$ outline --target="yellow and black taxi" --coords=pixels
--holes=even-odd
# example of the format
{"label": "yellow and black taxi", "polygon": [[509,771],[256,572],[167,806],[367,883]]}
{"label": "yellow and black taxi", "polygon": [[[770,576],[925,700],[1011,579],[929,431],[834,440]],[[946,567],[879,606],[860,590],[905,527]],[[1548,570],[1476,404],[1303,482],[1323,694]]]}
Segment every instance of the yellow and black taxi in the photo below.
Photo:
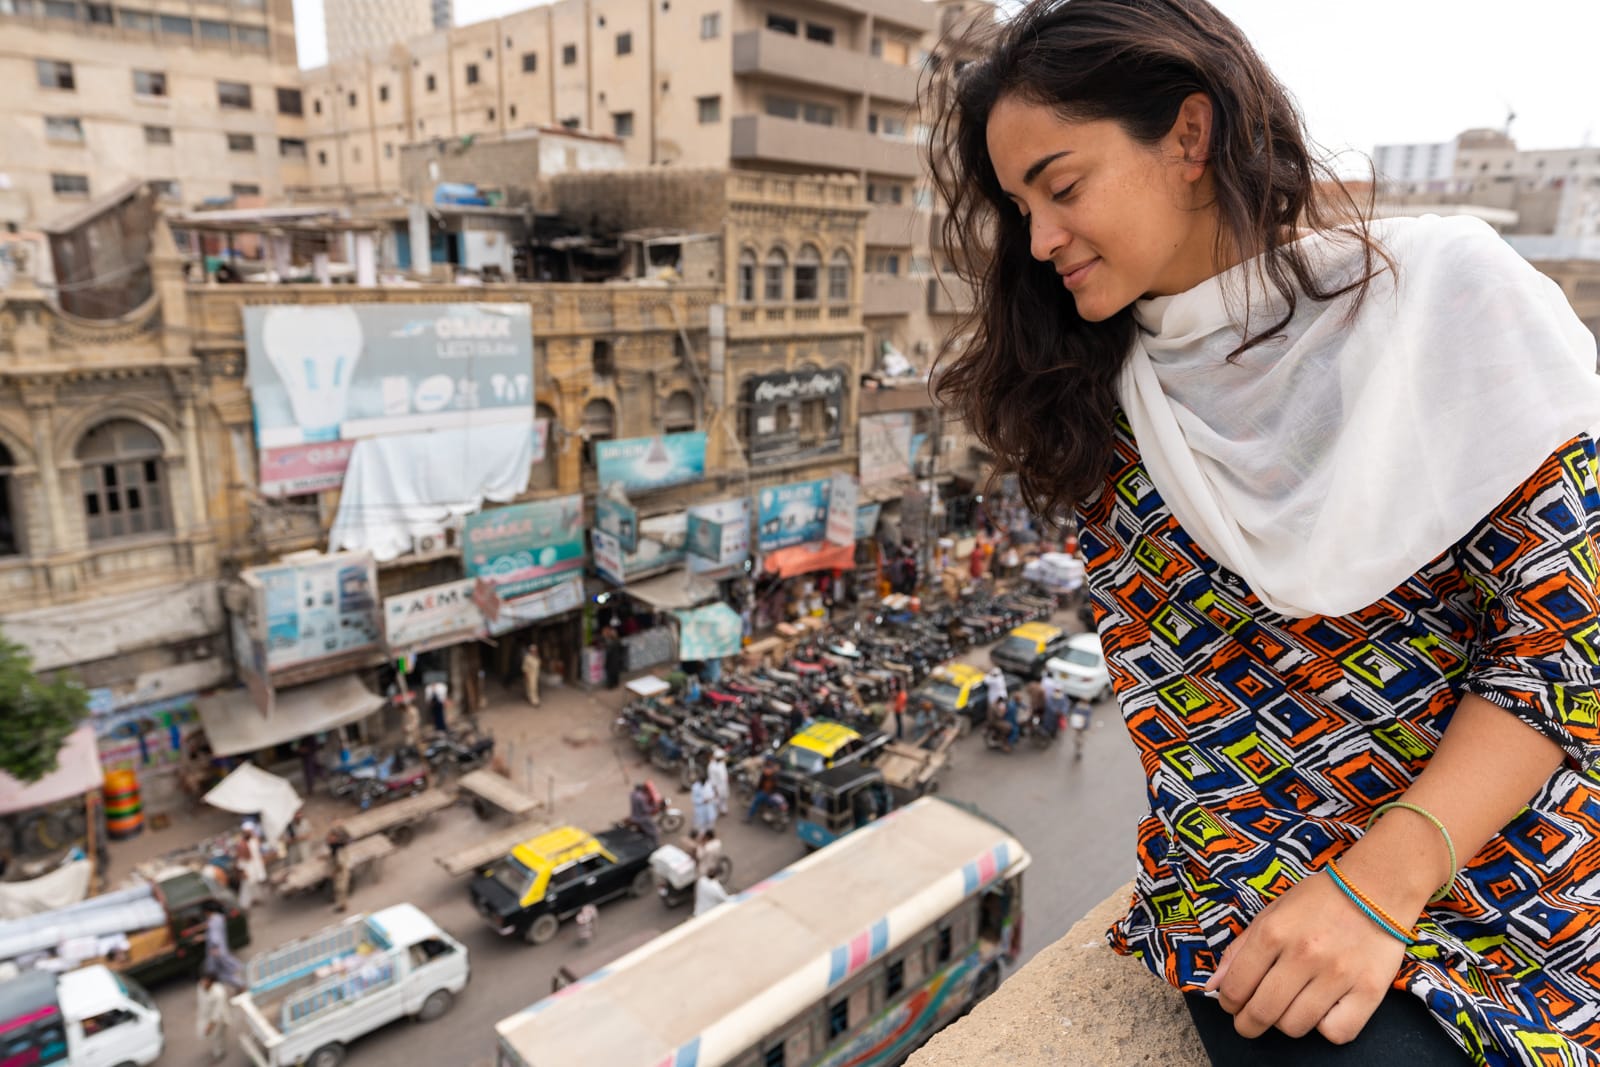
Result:
{"label": "yellow and black taxi", "polygon": [[959,716],[969,723],[981,725],[987,720],[989,697],[985,672],[979,668],[962,662],[951,662],[934,670],[925,682],[910,694],[907,711],[914,713],[922,701],[928,701],[939,711]]}
{"label": "yellow and black taxi", "polygon": [[575,915],[585,904],[599,904],[621,896],[641,896],[654,892],[654,879],[648,863],[653,847],[647,836],[631,828],[619,828],[592,835],[573,826],[562,826],[525,841],[473,878],[469,889],[474,907],[501,935],[516,935],[533,944],[542,944],[555,936],[562,921]]}
{"label": "yellow and black taxi", "polygon": [[864,734],[838,722],[819,719],[793,735],[777,754],[781,774],[814,774],[841,764],[874,757],[888,740],[888,735],[874,731]]}
{"label": "yellow and black taxi", "polygon": [[1012,629],[990,652],[991,661],[1003,671],[1012,673],[1028,680],[1040,679],[1047,661],[1062,654],[1068,646],[1070,634],[1062,628],[1041,622],[1029,622]]}

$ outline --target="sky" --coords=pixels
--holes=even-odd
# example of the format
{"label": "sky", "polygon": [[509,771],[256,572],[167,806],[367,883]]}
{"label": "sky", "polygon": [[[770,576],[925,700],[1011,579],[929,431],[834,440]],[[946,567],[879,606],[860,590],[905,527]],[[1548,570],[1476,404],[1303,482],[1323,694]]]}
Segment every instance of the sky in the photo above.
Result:
{"label": "sky", "polygon": [[[1516,113],[1511,132],[1522,148],[1576,147],[1600,142],[1600,98],[1594,73],[1600,59],[1600,3],[1592,0],[1260,0],[1212,0],[1240,26],[1301,105],[1311,134],[1347,174],[1365,165],[1349,152],[1368,153],[1377,144],[1447,141],[1468,127],[1504,128],[1509,113]],[[324,63],[323,3],[339,0],[294,0],[301,67]],[[455,22],[465,25],[531,6],[527,0],[455,0]]]}

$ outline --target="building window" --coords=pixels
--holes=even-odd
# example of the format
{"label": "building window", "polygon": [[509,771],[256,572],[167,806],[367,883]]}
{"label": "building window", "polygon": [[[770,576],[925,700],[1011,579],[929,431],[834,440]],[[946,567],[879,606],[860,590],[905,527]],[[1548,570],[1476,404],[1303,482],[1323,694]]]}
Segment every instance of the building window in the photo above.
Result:
{"label": "building window", "polygon": [[155,26],[154,16],[149,12],[125,8],[121,8],[117,15],[120,27],[125,31],[145,33],[153,33]]}
{"label": "building window", "polygon": [[280,87],[276,89],[278,114],[298,116],[303,115],[303,97],[300,89]]}
{"label": "building window", "polygon": [[766,29],[773,31],[798,36],[799,32],[799,25],[797,20],[785,16],[768,13],[766,20]]}
{"label": "building window", "polygon": [[577,46],[574,44],[567,44],[562,46],[562,64],[565,66],[571,66],[577,64]]}
{"label": "building window", "polygon": [[75,174],[52,173],[51,178],[52,192],[58,197],[86,197],[89,193],[89,181],[87,175]]}
{"label": "building window", "polygon": [[784,282],[788,264],[787,257],[783,251],[775,248],[769,252],[764,267],[764,301],[771,303],[782,302],[784,298]]}
{"label": "building window", "polygon": [[161,14],[158,18],[159,29],[163,35],[179,38],[193,39],[193,24],[191,19],[187,17],[165,14]]}
{"label": "building window", "polygon": [[82,465],[80,475],[88,537],[93,542],[158,532],[168,528],[163,451],[158,437],[145,426],[130,420],[115,420],[99,425],[83,437],[76,450],[76,457]]}
{"label": "building window", "polygon": [[359,164],[361,161],[361,152],[359,146],[352,145],[351,148],[351,157],[352,163]]}
{"label": "building window", "polygon": [[720,12],[713,12],[702,16],[700,26],[700,36],[702,40],[720,37]]}
{"label": "building window", "polygon": [[903,203],[903,187],[897,184],[886,184],[869,181],[867,185],[867,199],[869,203],[882,204],[893,204],[897,205]]}
{"label": "building window", "polygon": [[573,131],[578,130],[581,124],[581,120],[577,117],[568,117],[560,120],[560,124],[564,129]]}
{"label": "building window", "polygon": [[353,108],[357,107],[357,93],[351,91],[348,95],[347,99],[348,107]]}
{"label": "building window", "polygon": [[465,71],[465,78],[466,84],[471,85],[479,83],[479,68],[476,63],[466,64]]}
{"label": "building window", "polygon": [[830,259],[828,281],[829,290],[828,295],[829,301],[835,303],[848,303],[850,299],[851,283],[851,262],[848,254],[842,250],[837,250]]}
{"label": "building window", "polygon": [[816,302],[819,296],[819,280],[821,265],[820,251],[814,246],[808,244],[802,246],[796,256],[794,272],[794,290],[793,297],[795,301]]}
{"label": "building window", "polygon": [[615,435],[615,409],[608,400],[598,398],[588,402],[583,409],[582,418],[582,435],[584,439],[583,456],[583,465],[586,470],[596,470],[595,447],[597,443],[613,439]]}
{"label": "building window", "polygon": [[696,99],[698,118],[699,124],[714,124],[720,121],[720,95],[700,97]]}
{"label": "building window", "polygon": [[614,375],[616,370],[612,346],[610,340],[598,338],[592,341],[591,352],[591,366],[594,376],[600,378],[608,378]]}
{"label": "building window", "polygon": [[437,87],[436,76],[430,72],[425,79],[425,87],[427,92],[431,93],[435,92]]}
{"label": "building window", "polygon": [[261,191],[259,185],[254,183],[233,183],[230,187],[230,195],[234,197],[252,197],[259,196]]}
{"label": "building window", "polygon": [[313,110],[314,114],[319,116],[323,113],[322,103],[320,99],[313,101]]}
{"label": "building window", "polygon": [[85,137],[81,120],[75,117],[56,117],[48,116],[44,118],[45,137],[52,142],[79,144],[84,143]]}
{"label": "building window", "polygon": [[614,133],[616,137],[625,138],[633,136],[634,130],[634,118],[632,112],[618,112],[612,114]]}
{"label": "building window", "polygon": [[389,99],[389,88],[386,84],[378,86],[378,99],[379,103],[386,103]]}
{"label": "building window", "polygon": [[386,142],[384,146],[384,158],[389,159],[393,159],[393,144]]}
{"label": "building window", "polygon": [[737,274],[738,301],[742,303],[755,303],[755,298],[757,259],[754,252],[747,249],[740,252]]}
{"label": "building window", "polygon": [[514,103],[508,105],[508,116],[510,120],[515,120],[517,117],[517,105]]}
{"label": "building window", "polygon": [[835,43],[835,31],[830,27],[807,22],[806,29],[806,38],[810,41],[831,46]]}
{"label": "building window", "polygon": [[616,35],[616,54],[619,56],[624,56],[632,53],[632,43],[631,32],[623,32]]}
{"label": "building window", "polygon": [[201,19],[199,23],[200,37],[202,41],[218,44],[225,46],[231,44],[231,30],[228,23],[213,20]]}
{"label": "building window", "polygon": [[662,407],[662,433],[680,433],[691,432],[696,428],[695,405],[693,397],[689,392],[680,390],[669,395]]}
{"label": "building window", "polygon": [[535,73],[537,70],[537,54],[533,52],[528,52],[521,55],[521,69],[523,73]]}
{"label": "building window", "polygon": [[491,107],[487,109],[487,121],[492,124],[496,119],[496,109]]}
{"label": "building window", "polygon": [[268,48],[269,42],[267,30],[263,27],[242,25],[233,26],[236,41],[240,47],[260,51],[264,51]]}
{"label": "building window", "polygon": [[165,126],[148,125],[143,127],[145,144],[154,146],[169,145],[173,143],[172,128]]}
{"label": "building window", "polygon": [[15,463],[11,452],[0,442],[0,556],[20,555],[20,517],[14,496],[13,470]]}
{"label": "building window", "polygon": [[133,73],[133,83],[135,95],[147,97],[167,97],[167,84],[164,72],[136,70]]}
{"label": "building window", "polygon": [[217,86],[217,94],[219,107],[226,110],[252,110],[252,94],[251,87],[245,83],[218,81]]}
{"label": "building window", "polygon": [[255,149],[254,135],[249,134],[227,133],[227,147],[230,152],[247,153],[253,153]]}
{"label": "building window", "polygon": [[75,78],[72,63],[40,59],[35,61],[38,85],[43,88],[70,91],[75,90]]}
{"label": "building window", "polygon": [[301,139],[279,138],[280,157],[285,158],[302,159],[306,158],[307,150],[306,142]]}
{"label": "building window", "polygon": [[327,154],[325,150],[319,150],[317,153],[317,161],[320,166],[326,166],[328,162]]}

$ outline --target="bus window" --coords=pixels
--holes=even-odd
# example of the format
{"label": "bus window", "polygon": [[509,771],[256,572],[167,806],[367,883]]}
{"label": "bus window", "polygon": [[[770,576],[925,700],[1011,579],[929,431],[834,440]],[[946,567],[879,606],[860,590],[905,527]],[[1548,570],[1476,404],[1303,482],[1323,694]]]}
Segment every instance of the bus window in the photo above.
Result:
{"label": "bus window", "polygon": [[829,1006],[828,1017],[828,1036],[830,1042],[835,1038],[848,1033],[855,1027],[865,1022],[871,1013],[871,999],[872,987],[871,983],[863,983]]}
{"label": "bus window", "polygon": [[796,1067],[809,1061],[812,1055],[810,1024],[806,1021],[776,1044],[766,1050],[763,1063],[765,1067]]}
{"label": "bus window", "polygon": [[905,962],[902,958],[890,962],[886,971],[886,986],[885,993],[886,999],[892,1000],[904,989],[905,981]]}
{"label": "bus window", "polygon": [[925,940],[922,944],[913,946],[904,958],[905,966],[905,981],[914,988],[919,987],[931,970],[932,940]]}
{"label": "bus window", "polygon": [[997,943],[1001,938],[1006,920],[1011,910],[1011,891],[1008,884],[1002,884],[982,894],[979,917],[979,938],[984,941]]}
{"label": "bus window", "polygon": [[952,932],[949,926],[939,928],[938,935],[937,961],[942,964],[950,961],[953,951]]}

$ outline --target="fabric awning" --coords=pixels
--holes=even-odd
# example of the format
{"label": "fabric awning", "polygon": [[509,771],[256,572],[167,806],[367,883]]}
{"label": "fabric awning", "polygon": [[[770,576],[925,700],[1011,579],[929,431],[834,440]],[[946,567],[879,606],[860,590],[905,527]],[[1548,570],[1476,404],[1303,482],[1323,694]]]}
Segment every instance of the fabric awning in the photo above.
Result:
{"label": "fabric awning", "polygon": [[78,727],[68,738],[59,752],[57,769],[35,783],[25,784],[0,771],[0,814],[7,814],[45,806],[101,788],[103,784],[103,773],[99,759],[96,735],[91,725],[85,724]]}
{"label": "fabric awning", "polygon": [[213,753],[219,756],[235,755],[265,748],[363,719],[383,706],[384,699],[366,689],[352,674],[276,691],[272,716],[263,716],[244,688],[200,698],[196,705]]}
{"label": "fabric awning", "polygon": [[249,763],[243,763],[204,796],[205,801],[215,807],[241,815],[259,814],[264,834],[268,840],[277,840],[304,802],[289,781]]}
{"label": "fabric awning", "polygon": [[628,595],[660,611],[688,609],[719,598],[720,593],[718,584],[686,570],[679,569],[657,577],[626,585],[623,590]]}
{"label": "fabric awning", "polygon": [[821,544],[817,545],[798,545],[769,552],[764,556],[764,569],[785,578],[813,572],[833,570],[848,571],[855,569],[854,544],[846,545]]}

